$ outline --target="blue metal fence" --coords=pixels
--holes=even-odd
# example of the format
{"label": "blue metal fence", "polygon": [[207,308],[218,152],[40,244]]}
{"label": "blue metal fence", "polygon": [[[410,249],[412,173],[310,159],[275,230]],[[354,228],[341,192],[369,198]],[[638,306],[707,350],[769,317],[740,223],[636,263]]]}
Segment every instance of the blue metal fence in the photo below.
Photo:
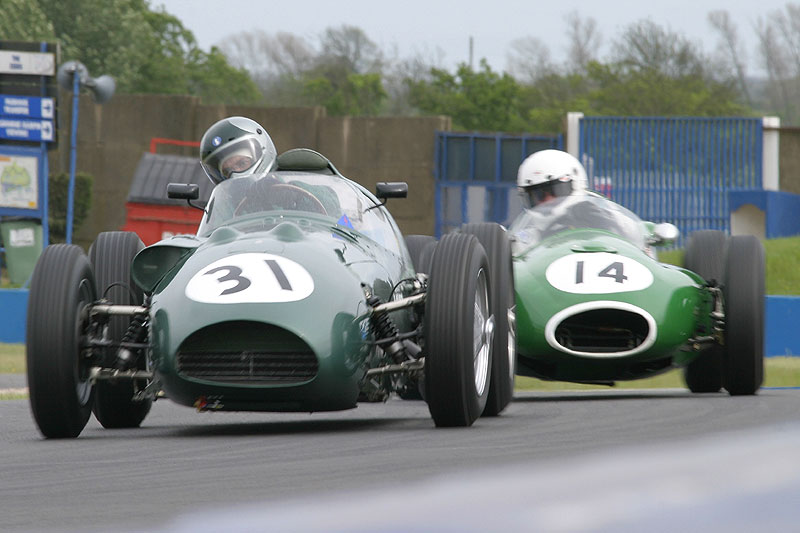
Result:
{"label": "blue metal fence", "polygon": [[583,117],[580,122],[580,155],[594,187],[647,220],[677,224],[683,237],[698,229],[716,229],[729,231],[728,193],[732,191],[762,189],[762,120],[758,118],[673,118],[651,117]]}
{"label": "blue metal fence", "polygon": [[563,149],[563,136],[490,134],[437,132],[436,138],[435,205],[435,233],[437,237],[467,222],[492,221],[507,225],[523,208],[516,192],[516,176],[519,165],[530,153],[549,148]]}

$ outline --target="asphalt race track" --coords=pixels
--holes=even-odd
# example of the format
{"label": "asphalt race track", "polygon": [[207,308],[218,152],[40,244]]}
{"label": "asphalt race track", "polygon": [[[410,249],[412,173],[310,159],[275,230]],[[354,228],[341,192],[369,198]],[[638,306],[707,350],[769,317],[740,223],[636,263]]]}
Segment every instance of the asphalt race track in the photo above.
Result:
{"label": "asphalt race track", "polygon": [[480,419],[469,429],[435,429],[424,403],[393,399],[384,404],[365,404],[349,412],[315,414],[198,413],[165,400],[158,401],[140,430],[105,430],[93,419],[77,440],[47,441],[39,437],[26,400],[0,401],[0,531],[442,531],[523,531],[788,531],[797,529],[800,517],[800,389],[770,389],[752,397],[729,397],[724,394],[696,396],[682,390],[521,393],[501,418]]}

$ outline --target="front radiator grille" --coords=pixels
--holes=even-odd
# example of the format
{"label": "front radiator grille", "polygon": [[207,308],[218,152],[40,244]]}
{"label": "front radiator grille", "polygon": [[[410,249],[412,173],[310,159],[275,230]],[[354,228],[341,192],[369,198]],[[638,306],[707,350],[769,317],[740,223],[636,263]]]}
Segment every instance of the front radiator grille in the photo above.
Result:
{"label": "front radiator grille", "polygon": [[184,376],[210,381],[235,384],[289,384],[305,382],[315,377],[318,371],[318,360],[311,348],[299,337],[281,328],[265,324],[248,322],[232,322],[211,326],[194,333],[183,342],[176,355],[178,372]]}
{"label": "front radiator grille", "polygon": [[558,325],[555,331],[555,338],[557,343],[566,348],[575,351],[589,353],[605,353],[626,352],[634,349],[642,344],[648,335],[649,327],[646,319],[637,313],[616,309],[596,309],[576,314],[567,318]]}

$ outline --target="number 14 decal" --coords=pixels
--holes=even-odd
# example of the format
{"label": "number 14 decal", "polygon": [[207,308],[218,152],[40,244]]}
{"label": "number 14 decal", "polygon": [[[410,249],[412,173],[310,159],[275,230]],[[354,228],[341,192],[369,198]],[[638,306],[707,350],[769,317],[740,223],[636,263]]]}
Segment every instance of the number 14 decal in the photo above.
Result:
{"label": "number 14 decal", "polygon": [[[612,263],[600,271],[597,275],[599,277],[606,277],[614,279],[618,283],[622,283],[629,278],[624,275],[624,263],[617,261]],[[575,283],[580,284],[584,282],[584,261],[576,261],[576,274]]]}
{"label": "number 14 decal", "polygon": [[552,262],[547,268],[545,273],[547,281],[556,289],[566,292],[578,294],[603,294],[641,290],[650,286],[654,280],[653,273],[645,266],[632,258],[609,252],[598,252],[594,253],[574,253],[563,256]]}

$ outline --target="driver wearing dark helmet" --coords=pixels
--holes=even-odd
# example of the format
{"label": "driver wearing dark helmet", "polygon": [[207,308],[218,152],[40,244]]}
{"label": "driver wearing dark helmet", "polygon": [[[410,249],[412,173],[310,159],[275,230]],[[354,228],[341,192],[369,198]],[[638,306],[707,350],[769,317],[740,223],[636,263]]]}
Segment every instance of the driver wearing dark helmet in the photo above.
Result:
{"label": "driver wearing dark helmet", "polygon": [[230,117],[219,121],[208,129],[201,140],[200,154],[202,167],[210,179],[216,184],[230,180],[225,188],[227,192],[240,194],[241,200],[236,206],[232,216],[277,209],[300,210],[325,213],[325,209],[317,198],[307,190],[290,184],[286,184],[271,171],[276,170],[277,152],[271,139],[263,127],[254,121],[244,117]]}
{"label": "driver wearing dark helmet", "polygon": [[275,164],[277,152],[271,139],[264,128],[249,118],[236,116],[223,119],[212,125],[202,137],[200,149],[200,159],[204,171],[215,185],[227,179],[253,176],[258,177],[266,175]]}

